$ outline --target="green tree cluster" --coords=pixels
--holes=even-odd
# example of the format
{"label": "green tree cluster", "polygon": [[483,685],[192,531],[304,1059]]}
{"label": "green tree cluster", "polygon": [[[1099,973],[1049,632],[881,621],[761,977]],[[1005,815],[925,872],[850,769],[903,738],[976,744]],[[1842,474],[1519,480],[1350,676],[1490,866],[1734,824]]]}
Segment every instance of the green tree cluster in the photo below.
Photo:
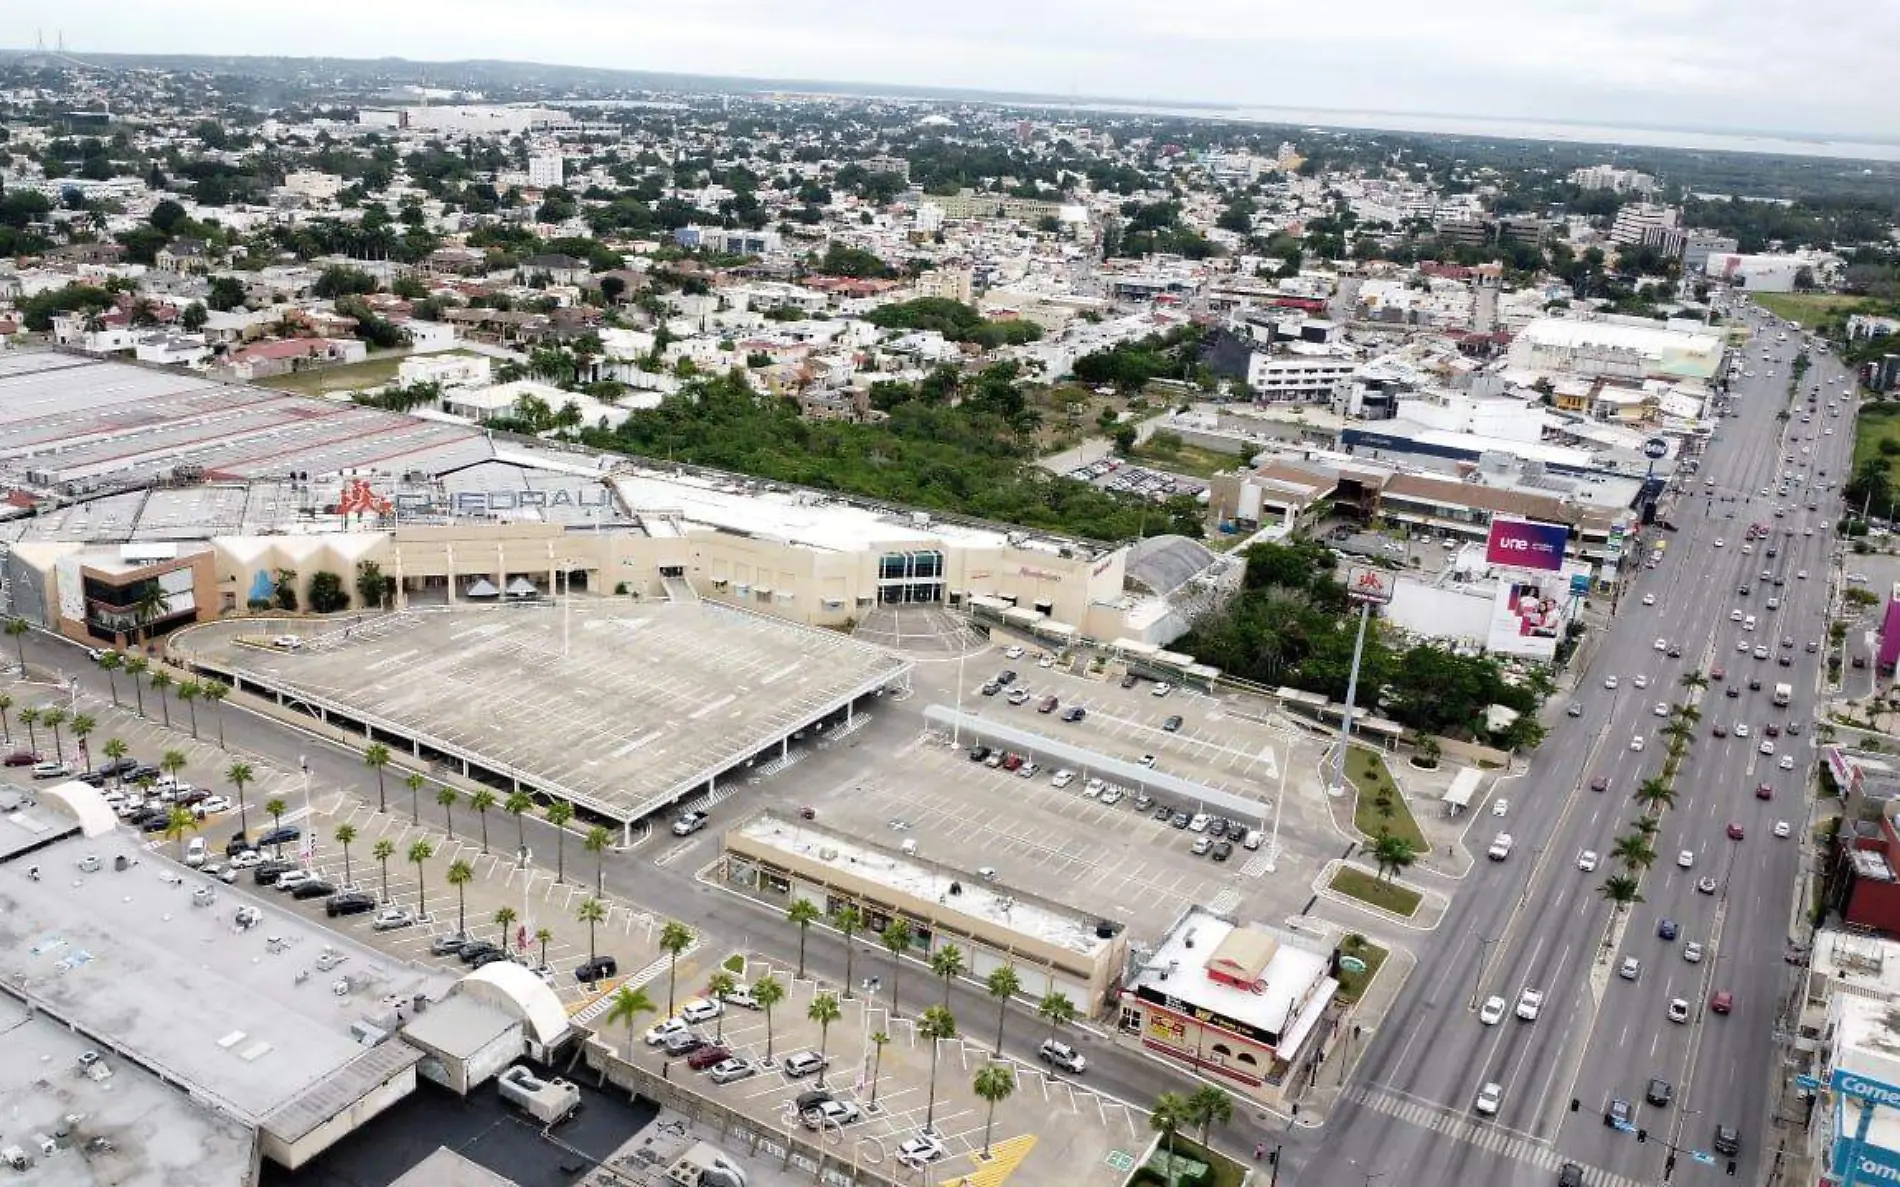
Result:
{"label": "green tree cluster", "polygon": [[863,319],[884,328],[910,330],[935,330],[951,341],[973,343],[986,349],[1035,341],[1041,337],[1041,328],[1033,322],[1020,320],[998,321],[987,319],[973,307],[949,298],[926,297],[877,307],[865,314]]}

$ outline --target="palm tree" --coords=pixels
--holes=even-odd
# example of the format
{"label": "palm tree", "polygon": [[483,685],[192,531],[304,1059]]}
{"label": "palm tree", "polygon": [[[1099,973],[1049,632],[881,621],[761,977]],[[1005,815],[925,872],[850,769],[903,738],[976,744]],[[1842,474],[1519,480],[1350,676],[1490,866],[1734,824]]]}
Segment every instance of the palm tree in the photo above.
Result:
{"label": "palm tree", "polygon": [[379,812],[386,813],[386,794],[383,769],[390,763],[391,755],[387,747],[380,743],[372,743],[364,750],[364,763],[375,772],[378,782]]}
{"label": "palm tree", "polygon": [[7,635],[15,639],[18,653],[20,671],[23,677],[26,672],[26,662],[24,654],[24,638],[31,628],[30,624],[26,618],[15,616],[7,620],[4,630]]}
{"label": "palm tree", "polygon": [[847,1000],[851,997],[853,982],[854,934],[863,928],[863,916],[855,905],[847,902],[841,906],[833,918],[833,923],[842,935],[845,947],[846,965],[843,994]]}
{"label": "palm tree", "polygon": [[1659,813],[1674,806],[1677,795],[1671,783],[1660,779],[1650,779],[1641,783],[1633,794],[1633,799],[1647,811]]}
{"label": "palm tree", "polygon": [[943,999],[941,1004],[947,1009],[952,979],[963,973],[967,967],[962,953],[955,944],[947,944],[931,955],[929,963],[933,973],[943,980]]}
{"label": "palm tree", "polygon": [[516,921],[518,917],[512,907],[504,905],[495,912],[493,920],[500,930],[499,945],[506,952],[510,947],[510,928]]}
{"label": "palm tree", "polygon": [[123,773],[118,768],[119,760],[123,759],[129,752],[129,747],[122,739],[112,738],[107,741],[102,749],[102,753],[115,765],[115,785],[123,787]]}
{"label": "palm tree", "polygon": [[892,958],[891,1014],[898,1014],[898,985],[902,956],[911,946],[911,930],[907,921],[898,918],[891,920],[880,934],[882,942]]}
{"label": "palm tree", "polygon": [[136,709],[141,719],[145,716],[142,703],[143,675],[148,669],[150,663],[143,655],[134,655],[124,660],[123,667],[134,682]]}
{"label": "palm tree", "polygon": [[56,747],[56,761],[63,763],[63,746],[59,727],[68,719],[66,711],[57,707],[48,707],[41,711],[40,722],[51,730]]}
{"label": "palm tree", "polygon": [[0,694],[0,731],[4,732],[6,744],[11,745],[9,713],[13,706],[14,700],[10,695]]}
{"label": "palm tree", "polygon": [[670,1018],[675,1012],[675,987],[678,957],[693,946],[696,940],[695,933],[685,925],[676,921],[668,921],[663,927],[658,944],[669,957],[669,982],[667,1011]]}
{"label": "palm tree", "polygon": [[890,1035],[881,1029],[870,1034],[869,1040],[874,1048],[874,1064],[871,1085],[871,1095],[868,1107],[869,1112],[876,1113],[878,1109],[877,1103],[882,1051],[891,1041]]}
{"label": "palm tree", "polygon": [[376,841],[371,852],[381,866],[381,900],[387,903],[390,899],[388,885],[389,872],[388,861],[396,852],[396,843],[386,838]]}
{"label": "palm tree", "polygon": [[38,706],[25,706],[19,712],[18,717],[21,723],[29,730],[29,750],[38,755],[36,728],[42,712]]}
{"label": "palm tree", "polygon": [[518,854],[526,854],[524,816],[533,809],[534,804],[531,796],[522,792],[514,792],[507,797],[503,809],[516,818],[518,831]]}
{"label": "palm tree", "polygon": [[1224,1090],[1214,1085],[1208,1084],[1200,1087],[1187,1097],[1187,1115],[1199,1129],[1199,1139],[1201,1146],[1208,1148],[1211,1128],[1216,1124],[1225,1125],[1232,1120],[1234,1110],[1231,1096]]}
{"label": "palm tree", "polygon": [[1374,842],[1373,853],[1380,877],[1390,881],[1417,860],[1412,844],[1408,839],[1382,831]]}
{"label": "palm tree", "polygon": [[575,811],[572,805],[564,801],[555,801],[545,810],[544,815],[555,830],[557,841],[557,882],[564,882],[564,847],[567,825],[574,819]]}
{"label": "palm tree", "polygon": [[808,1020],[818,1023],[821,1029],[821,1040],[819,1052],[820,1061],[817,1074],[816,1085],[822,1088],[825,1072],[825,1060],[829,1025],[839,1019],[842,1013],[837,994],[827,991],[815,993],[808,1007]]}
{"label": "palm tree", "polygon": [[1692,726],[1696,724],[1702,719],[1702,711],[1694,705],[1686,702],[1681,704],[1674,705],[1671,710],[1673,720]]}
{"label": "palm tree", "polygon": [[164,836],[168,839],[176,839],[180,845],[179,856],[182,863],[185,855],[184,839],[187,834],[196,831],[200,826],[195,813],[182,806],[174,805],[167,816]]}
{"label": "palm tree", "polygon": [[1629,828],[1646,838],[1654,838],[1661,828],[1660,821],[1647,815],[1642,815],[1630,822]]}
{"label": "palm tree", "polygon": [[1630,834],[1617,838],[1610,854],[1632,872],[1647,869],[1656,860],[1657,854],[1645,837],[1637,834]]}
{"label": "palm tree", "polygon": [[1040,1000],[1037,1007],[1037,1014],[1050,1022],[1050,1041],[1056,1040],[1059,1026],[1071,1023],[1078,1014],[1073,1002],[1064,994],[1058,991],[1050,991]]}
{"label": "palm tree", "polygon": [[1601,897],[1613,903],[1619,913],[1633,904],[1645,901],[1639,890],[1639,883],[1636,878],[1626,875],[1611,875],[1606,877],[1600,888]]}
{"label": "palm tree", "polygon": [[480,825],[482,853],[486,856],[489,852],[489,843],[486,825],[486,812],[496,805],[497,798],[492,790],[484,787],[478,789],[470,796],[470,805],[477,812]]}
{"label": "palm tree", "polygon": [[436,803],[444,809],[448,840],[455,841],[455,836],[453,824],[453,809],[459,798],[459,793],[453,788],[445,784],[439,787],[435,797]]}
{"label": "palm tree", "polygon": [[612,833],[603,826],[596,825],[589,829],[583,843],[585,849],[596,856],[596,896],[604,895],[604,855],[612,846]]}
{"label": "palm tree", "polygon": [[107,674],[111,699],[115,709],[120,705],[117,699],[115,673],[123,668],[125,663],[124,657],[118,651],[105,651],[98,661],[99,668]]}
{"label": "palm tree", "polygon": [[1679,686],[1686,690],[1697,690],[1706,689],[1710,683],[1708,677],[1699,671],[1690,671],[1685,673],[1678,679]]}
{"label": "palm tree", "polygon": [[240,812],[240,832],[248,832],[247,806],[245,796],[245,786],[255,778],[253,769],[248,763],[234,762],[227,770],[225,776],[234,788]]}
{"label": "palm tree", "polygon": [[354,825],[347,822],[338,825],[333,835],[342,850],[345,863],[344,887],[347,888],[353,885],[351,865],[350,846],[358,838],[358,832]]}
{"label": "palm tree", "polygon": [[988,1104],[984,1134],[983,1150],[980,1158],[987,1160],[990,1156],[993,1121],[995,1107],[1012,1095],[1016,1086],[1016,1078],[1012,1068],[1005,1064],[992,1062],[980,1069],[974,1078],[973,1087],[975,1094]]}
{"label": "palm tree", "polygon": [[1680,748],[1685,749],[1694,739],[1694,732],[1691,727],[1678,720],[1674,720],[1660,729],[1659,733],[1670,739],[1672,749]]}
{"label": "palm tree", "polygon": [[534,937],[539,946],[540,953],[539,964],[544,969],[547,965],[546,952],[548,943],[553,939],[553,934],[550,928],[544,926],[537,928]]}
{"label": "palm tree", "polygon": [[1168,1153],[1168,1168],[1167,1181],[1170,1187],[1176,1182],[1176,1176],[1173,1139],[1180,1126],[1191,1121],[1188,1099],[1184,1094],[1173,1092],[1164,1092],[1157,1097],[1151,1111],[1150,1123],[1152,1128],[1163,1135]]}
{"label": "palm tree", "polygon": [[150,685],[158,694],[160,699],[164,726],[170,729],[168,691],[175,683],[174,677],[167,671],[161,668],[152,672],[149,678]]}
{"label": "palm tree", "polygon": [[773,1010],[786,996],[785,986],[768,973],[754,983],[751,990],[753,997],[759,1004],[765,1016],[768,1033],[767,1053],[763,1062],[767,1068],[774,1064],[773,1049],[774,1040],[773,1019]]}
{"label": "palm tree", "polygon": [[[281,798],[273,798],[266,802],[265,810],[268,815],[272,817],[274,830],[281,830],[281,818],[288,809],[286,801]],[[282,843],[280,839],[275,846],[275,856],[280,860]]]}
{"label": "palm tree", "polygon": [[614,994],[605,1020],[608,1025],[623,1022],[627,1030],[626,1058],[631,1059],[633,1051],[633,1029],[637,1020],[646,1015],[656,1012],[656,1007],[643,988],[634,988],[624,984]]}
{"label": "palm tree", "polygon": [[81,713],[74,716],[70,722],[69,727],[82,753],[88,753],[88,766],[92,765],[90,760],[88,738],[97,728],[97,720],[93,715]]}
{"label": "palm tree", "polygon": [[715,1018],[715,1043],[723,1043],[723,1022],[724,1014],[723,1003],[726,997],[736,991],[738,984],[736,976],[729,970],[721,968],[714,971],[708,979],[707,993],[713,1000],[722,1003],[722,1008]]}
{"label": "palm tree", "polygon": [[231,693],[231,686],[217,680],[207,680],[204,685],[202,694],[207,703],[216,708],[216,720],[218,728],[218,743],[220,748],[225,748],[225,741],[222,729],[222,704]]}
{"label": "palm tree", "polygon": [[[799,928],[798,960],[796,978],[801,980],[805,977],[806,959],[806,944],[809,927],[822,916],[820,909],[809,898],[801,897],[790,904],[786,913],[787,920]],[[849,984],[849,975],[845,983]]]}
{"label": "palm tree", "polygon": [[935,1082],[938,1066],[939,1049],[941,1041],[957,1037],[956,1023],[950,1011],[945,1006],[930,1006],[925,1009],[917,1027],[917,1034],[929,1040],[931,1045],[929,1092],[925,1129],[934,1129]]}
{"label": "palm tree", "polygon": [[435,851],[433,845],[424,838],[411,843],[407,852],[407,859],[416,866],[418,883],[418,919],[430,918],[426,908],[426,890],[424,880],[424,863],[433,856]]}
{"label": "palm tree", "polygon": [[164,752],[159,763],[160,768],[172,777],[175,784],[179,774],[188,764],[188,757],[182,750],[172,749]]}
{"label": "palm tree", "polygon": [[411,792],[412,804],[412,825],[419,825],[419,807],[420,793],[426,782],[425,778],[418,772],[412,772],[404,780],[405,787]]}
{"label": "palm tree", "polygon": [[465,912],[465,887],[475,877],[472,868],[466,861],[458,859],[452,862],[445,875],[447,882],[456,888],[458,895],[458,934],[467,935]]}
{"label": "palm tree", "polygon": [[587,925],[589,937],[589,963],[593,962],[597,956],[596,941],[596,927],[606,920],[607,914],[605,907],[598,898],[589,897],[584,899],[577,911],[577,920]]}
{"label": "palm tree", "polygon": [[998,1025],[994,1054],[1000,1059],[1003,1044],[1004,1030],[1008,1004],[1013,997],[1021,991],[1021,980],[1012,965],[1004,965],[992,970],[985,982],[989,993],[998,1003]]}
{"label": "palm tree", "polygon": [[189,729],[194,740],[199,739],[195,718],[195,703],[203,694],[204,689],[202,684],[195,680],[187,680],[179,684],[176,694],[179,700],[187,705],[189,712]]}
{"label": "palm tree", "polygon": [[151,624],[170,611],[170,596],[155,579],[144,583],[139,589],[131,606],[137,625],[138,638],[141,644],[148,643]]}

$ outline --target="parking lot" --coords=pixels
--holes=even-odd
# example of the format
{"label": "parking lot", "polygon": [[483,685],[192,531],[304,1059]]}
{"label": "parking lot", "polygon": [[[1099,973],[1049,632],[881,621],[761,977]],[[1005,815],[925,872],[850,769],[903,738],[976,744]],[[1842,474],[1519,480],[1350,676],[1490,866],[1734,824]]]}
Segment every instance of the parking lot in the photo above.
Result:
{"label": "parking lot", "polygon": [[[1064,787],[1053,782],[1061,764],[1044,761],[1032,778],[969,758],[973,747],[984,744],[981,726],[964,730],[953,746],[947,730],[930,730],[835,785],[800,788],[824,826],[893,846],[913,839],[927,858],[973,873],[991,868],[997,881],[1080,910],[1118,918],[1138,936],[1156,936],[1190,903],[1267,919],[1296,911],[1311,893],[1310,880],[1343,841],[1333,828],[1315,770],[1318,749],[1273,724],[1235,716],[1216,699],[1182,692],[1154,698],[1149,682],[1124,690],[1114,681],[1072,675],[995,655],[1019,672],[1018,683],[1087,711],[1082,721],[1064,722],[1059,711],[1037,713],[1035,699],[1016,706],[977,693],[977,672],[966,669],[965,710],[1131,762],[1153,753],[1156,769],[1252,800],[1258,813],[1241,823],[1269,835],[1282,768],[1287,774],[1278,857],[1269,873],[1270,840],[1251,850],[1232,835],[1226,862],[1212,860],[1212,836],[1154,818],[1161,805],[1195,814],[1201,806],[1158,791],[1155,805],[1137,809],[1137,787],[1106,803],[1087,766],[1076,766]],[[1183,719],[1177,732],[1163,728],[1174,715]],[[1191,849],[1205,840],[1209,854],[1197,857]]]}
{"label": "parking lot", "polygon": [[[840,1001],[841,1017],[829,1026],[823,1086],[834,1098],[858,1106],[859,1118],[823,1131],[839,1154],[903,1179],[917,1174],[893,1164],[899,1147],[924,1129],[927,1114],[945,1152],[932,1166],[930,1181],[942,1182],[981,1168],[985,1182],[1025,1184],[1111,1184],[1126,1179],[1113,1154],[1138,1155],[1151,1139],[1145,1113],[1088,1091],[1086,1074],[1057,1073],[1039,1064],[1007,1063],[1017,1072],[1014,1094],[997,1108],[991,1137],[992,1161],[978,1163],[989,1106],[974,1093],[973,1078],[990,1060],[990,1045],[964,1036],[940,1042],[934,1110],[930,1104],[930,1042],[918,1036],[912,1019],[889,1016],[886,998],[868,1002],[862,995]],[[820,1049],[820,1026],[807,1017],[813,994],[823,988],[753,958],[739,978],[748,985],[770,971],[789,991],[771,1015],[773,1067],[758,1067],[768,1053],[765,1015],[736,1005],[692,1029],[700,1037],[759,1068],[745,1078],[721,1085],[645,1041],[645,1031],[660,1020],[650,1016],[637,1021],[631,1034],[632,1060],[676,1083],[688,1079],[708,1096],[777,1127],[800,1124],[794,1099],[819,1087],[820,1075],[790,1076],[783,1067],[788,1055]],[[994,1017],[958,1019],[960,1030],[993,1036]],[[605,1028],[600,1037],[624,1053],[630,1037],[624,1025]],[[870,1036],[880,1033],[890,1037],[880,1056]],[[703,991],[704,977],[691,984]]]}
{"label": "parking lot", "polygon": [[1207,490],[1207,482],[1112,458],[1099,460],[1070,470],[1066,476],[1109,490],[1145,497],[1156,503],[1178,495],[1196,496]]}

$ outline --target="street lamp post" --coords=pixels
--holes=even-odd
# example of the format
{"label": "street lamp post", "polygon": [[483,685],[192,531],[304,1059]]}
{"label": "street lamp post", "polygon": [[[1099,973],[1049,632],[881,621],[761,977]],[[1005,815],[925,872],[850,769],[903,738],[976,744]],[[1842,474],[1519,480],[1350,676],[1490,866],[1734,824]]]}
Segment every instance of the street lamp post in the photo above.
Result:
{"label": "street lamp post", "polygon": [[1488,964],[1488,956],[1491,946],[1500,942],[1502,937],[1493,937],[1481,940],[1481,959],[1477,970],[1471,1002],[1471,1007],[1476,1009],[1482,989],[1483,980]]}
{"label": "street lamp post", "polygon": [[1274,812],[1265,870],[1270,873],[1275,872],[1277,864],[1278,840],[1280,829],[1281,813],[1286,793],[1287,769],[1290,765],[1292,756],[1290,746],[1282,757],[1278,789],[1274,804]]}

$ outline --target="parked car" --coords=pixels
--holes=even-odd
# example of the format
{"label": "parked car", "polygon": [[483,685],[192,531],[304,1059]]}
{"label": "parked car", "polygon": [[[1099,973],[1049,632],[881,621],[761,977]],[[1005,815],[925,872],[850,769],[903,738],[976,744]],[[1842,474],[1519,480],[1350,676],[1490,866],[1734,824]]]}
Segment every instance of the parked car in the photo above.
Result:
{"label": "parked car", "polygon": [[731,1051],[723,1046],[709,1044],[691,1053],[687,1060],[688,1067],[695,1071],[706,1071],[731,1058]]}
{"label": "parked car", "polygon": [[373,929],[377,931],[397,930],[415,923],[415,915],[407,909],[399,907],[389,907],[377,913],[372,923]]}
{"label": "parked car", "polygon": [[298,840],[301,836],[301,830],[295,826],[279,826],[265,831],[257,840],[255,847],[259,848],[284,844]]}
{"label": "parked car", "polygon": [[613,956],[598,955],[575,968],[576,981],[584,983],[592,983],[615,976],[617,972],[617,961]]}
{"label": "parked car", "polygon": [[708,814],[702,811],[687,811],[675,820],[671,828],[672,835],[683,837],[688,836],[701,830],[705,827],[709,820]]}
{"label": "parked car", "polygon": [[723,1012],[723,1007],[718,1000],[707,998],[697,998],[686,1001],[680,1008],[679,1015],[686,1023],[703,1023],[713,1020]]}
{"label": "parked car", "polygon": [[715,1083],[724,1084],[748,1077],[755,1073],[756,1067],[745,1059],[729,1058],[712,1067],[708,1074],[708,1079]]}
{"label": "parked car", "polygon": [[430,943],[430,954],[439,956],[455,954],[462,947],[470,942],[470,937],[462,933],[448,933],[434,937]]}
{"label": "parked car", "polygon": [[1039,1057],[1041,1061],[1074,1074],[1079,1074],[1085,1071],[1087,1064],[1086,1057],[1067,1044],[1053,1039],[1043,1040],[1039,1050]]}
{"label": "parked car", "polygon": [[787,1077],[796,1078],[814,1074],[827,1065],[829,1061],[812,1050],[800,1050],[785,1058],[782,1066]]}
{"label": "parked car", "polygon": [[862,1110],[855,1102],[844,1100],[832,1100],[804,1113],[802,1119],[806,1129],[819,1130],[829,1126],[840,1128],[861,1119]]}
{"label": "parked car", "polygon": [[4,761],[5,766],[10,767],[33,766],[41,761],[40,757],[36,752],[22,750],[13,752],[7,755]]}
{"label": "parked car", "polygon": [[343,892],[332,895],[325,903],[325,912],[328,917],[366,913],[375,909],[377,900],[374,895],[362,892]]}

